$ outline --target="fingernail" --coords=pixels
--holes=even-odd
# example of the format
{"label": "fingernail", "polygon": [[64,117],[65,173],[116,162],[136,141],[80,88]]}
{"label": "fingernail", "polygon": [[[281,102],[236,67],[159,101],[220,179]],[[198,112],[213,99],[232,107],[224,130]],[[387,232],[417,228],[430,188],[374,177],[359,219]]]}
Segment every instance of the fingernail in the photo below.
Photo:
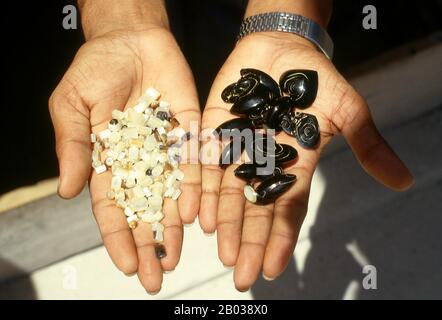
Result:
{"label": "fingernail", "polygon": [[189,228],[193,226],[194,222],[188,224],[184,224],[183,223],[184,227]]}
{"label": "fingernail", "polygon": [[126,275],[124,276],[131,277],[137,274],[137,272],[135,272],[133,273],[124,274]]}
{"label": "fingernail", "polygon": [[158,294],[161,290],[161,287],[158,291],[150,292],[146,290],[146,293],[152,296],[154,296]]}
{"label": "fingernail", "polygon": [[204,232],[204,235],[208,237],[211,237],[215,235],[215,232],[212,233],[208,233]]}
{"label": "fingernail", "polygon": [[163,273],[165,274],[169,274],[173,272],[174,270],[175,269],[171,270],[164,270]]}
{"label": "fingernail", "polygon": [[234,266],[228,266],[223,264],[223,267],[228,270],[233,270],[234,268]]}
{"label": "fingernail", "polygon": [[237,290],[238,291],[242,293],[245,293],[249,291],[250,289],[251,288],[243,289],[236,288]]}
{"label": "fingernail", "polygon": [[275,278],[267,277],[263,272],[262,277],[267,281],[271,281],[275,280]]}

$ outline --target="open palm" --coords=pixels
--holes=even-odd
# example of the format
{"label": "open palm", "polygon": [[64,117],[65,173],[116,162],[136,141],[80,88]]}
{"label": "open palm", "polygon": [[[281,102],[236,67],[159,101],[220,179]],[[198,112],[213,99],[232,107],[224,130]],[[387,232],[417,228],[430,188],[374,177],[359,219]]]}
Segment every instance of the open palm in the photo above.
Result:
{"label": "open palm", "polygon": [[148,87],[153,86],[162,93],[162,98],[171,103],[171,111],[187,132],[192,121],[199,123],[200,115],[197,96],[192,75],[187,64],[170,32],[160,28],[153,28],[144,31],[118,32],[109,33],[89,41],[80,49],[72,64],[51,97],[49,102],[51,115],[55,128],[57,152],[60,168],[59,194],[65,198],[70,198],[78,194],[89,179],[93,210],[101,232],[104,244],[116,266],[127,275],[137,273],[141,282],[148,292],[158,292],[161,287],[163,271],[173,270],[179,261],[183,235],[182,223],[193,223],[198,211],[200,195],[200,167],[196,164],[182,164],[181,168],[185,174],[182,186],[182,194],[178,202],[167,199],[164,204],[165,220],[165,230],[164,243],[168,256],[160,260],[155,257],[154,242],[148,224],[141,224],[133,231],[128,227],[124,212],[105,196],[110,187],[111,172],[98,175],[91,171],[91,155],[90,132],[96,133],[106,128],[112,112],[116,108],[122,109],[134,106],[137,100]]}
{"label": "open palm", "polygon": [[261,206],[246,202],[243,193],[245,182],[236,177],[233,172],[237,165],[232,165],[222,171],[216,164],[219,159],[211,159],[206,153],[204,162],[214,163],[204,165],[202,169],[202,194],[199,217],[200,223],[205,232],[210,233],[217,231],[219,258],[225,266],[235,266],[234,279],[237,289],[243,291],[248,289],[256,280],[259,273],[263,270],[263,275],[268,279],[276,278],[285,268],[294,250],[297,239],[307,208],[311,180],[322,150],[335,134],[343,134],[358,159],[367,172],[380,182],[393,189],[402,190],[408,187],[412,181],[410,173],[380,135],[373,123],[366,103],[336,70],[331,62],[307,41],[292,35],[280,33],[256,33],[243,38],[237,45],[220,71],[213,85],[203,114],[202,129],[215,128],[225,121],[235,117],[229,112],[231,105],[222,102],[220,94],[226,86],[238,80],[240,68],[254,68],[264,71],[276,79],[284,72],[290,69],[310,69],[318,71],[319,81],[318,93],[314,104],[304,111],[317,117],[321,132],[320,145],[315,149],[304,149],[291,137],[282,132],[276,136],[279,143],[291,144],[299,151],[299,157],[295,164],[285,168],[285,172],[295,174],[298,178],[296,183],[273,204]]}

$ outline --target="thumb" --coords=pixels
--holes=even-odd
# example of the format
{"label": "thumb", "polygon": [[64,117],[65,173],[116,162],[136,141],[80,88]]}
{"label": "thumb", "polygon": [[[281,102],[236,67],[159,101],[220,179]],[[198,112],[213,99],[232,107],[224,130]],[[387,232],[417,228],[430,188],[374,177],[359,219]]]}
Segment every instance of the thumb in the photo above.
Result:
{"label": "thumb", "polygon": [[[90,162],[91,157],[90,130],[89,111],[84,105],[81,98],[76,94],[76,90],[60,90],[60,84],[49,99],[49,109],[55,132],[56,144],[56,151],[59,163],[59,167],[60,173],[58,191],[61,198],[70,198],[74,197],[80,193],[84,187],[90,174],[91,167]],[[70,94],[63,94],[66,92],[70,92]]]}
{"label": "thumb", "polygon": [[352,149],[354,153],[363,167],[370,175],[381,183],[394,190],[401,191],[408,189],[414,182],[413,178],[409,170],[381,135],[375,125],[372,118],[368,107],[364,99],[352,88],[350,88],[341,102],[334,114],[333,118],[333,123],[337,126]]}

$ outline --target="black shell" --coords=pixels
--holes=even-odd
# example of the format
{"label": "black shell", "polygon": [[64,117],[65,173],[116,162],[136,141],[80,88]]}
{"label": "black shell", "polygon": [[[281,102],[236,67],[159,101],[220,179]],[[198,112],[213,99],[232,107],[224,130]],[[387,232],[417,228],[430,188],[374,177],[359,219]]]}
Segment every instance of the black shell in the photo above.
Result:
{"label": "black shell", "polygon": [[282,97],[272,101],[270,105],[266,114],[266,118],[265,123],[268,128],[274,129],[278,132],[282,130],[281,126],[281,122],[282,116],[290,111],[293,106],[293,102],[290,97]]}
{"label": "black shell", "polygon": [[214,130],[214,134],[218,135],[221,138],[229,138],[233,136],[238,134],[244,130],[247,129],[253,130],[253,125],[251,121],[247,119],[241,118],[235,118],[225,122],[219,126]]}
{"label": "black shell", "polygon": [[[246,141],[245,149],[247,154],[249,158],[253,163],[262,164],[266,164],[265,158],[266,153],[267,155],[267,149],[268,145],[275,146],[276,142],[272,136],[262,132],[255,132],[251,140]],[[268,141],[270,139],[273,141]]]}
{"label": "black shell", "polygon": [[224,102],[231,103],[235,103],[239,99],[248,95],[252,92],[256,92],[255,90],[259,85],[259,80],[255,77],[250,77],[248,78],[241,78],[236,82],[231,84],[224,89],[221,95]]}
{"label": "black shell", "polygon": [[266,104],[266,105],[253,109],[247,116],[248,118],[253,124],[255,128],[262,128],[266,123],[267,116],[268,112],[271,109],[270,105]]}
{"label": "black shell", "polygon": [[318,75],[316,71],[310,70],[289,70],[282,74],[279,81],[279,84],[282,92],[289,95],[295,103],[295,106],[299,108],[305,108],[309,106],[313,103],[316,98],[318,86]]}
{"label": "black shell", "polygon": [[273,176],[264,180],[255,190],[257,194],[257,203],[262,204],[272,202],[290,188],[296,180],[296,176],[291,174],[283,174],[279,175]]}
{"label": "black shell", "polygon": [[268,96],[264,95],[248,95],[244,97],[239,99],[235,102],[230,110],[231,113],[238,115],[247,115],[257,109],[265,106],[268,105],[271,100]]}
{"label": "black shell", "polygon": [[[255,133],[252,144],[245,145],[246,151],[251,161],[258,164],[266,164],[270,157],[274,159],[275,164],[278,165],[291,161],[297,158],[298,154],[297,150],[290,145],[282,144],[278,144],[270,135],[259,133]],[[274,140],[269,142],[269,139]]]}
{"label": "black shell", "polygon": [[244,140],[242,137],[241,140],[236,139],[230,142],[223,150],[219,160],[219,165],[221,168],[225,168],[231,164],[232,164],[239,160],[244,149]]}
{"label": "black shell", "polygon": [[262,71],[256,69],[250,68],[246,68],[240,70],[241,77],[254,77],[258,79],[259,83],[271,92],[272,94],[271,98],[273,98],[281,96],[281,92],[278,83],[269,75]]}
{"label": "black shell", "polygon": [[260,165],[253,163],[244,163],[239,166],[234,172],[237,177],[247,181],[254,179],[263,180],[267,178],[275,175],[282,174],[282,170],[280,167],[270,168],[265,167],[267,166]]}
{"label": "black shell", "polygon": [[314,148],[318,143],[320,139],[320,132],[319,125],[315,116],[307,113],[296,112],[294,116],[293,114],[284,115],[281,122],[281,126],[286,133],[291,135],[295,137],[300,145],[306,148]]}

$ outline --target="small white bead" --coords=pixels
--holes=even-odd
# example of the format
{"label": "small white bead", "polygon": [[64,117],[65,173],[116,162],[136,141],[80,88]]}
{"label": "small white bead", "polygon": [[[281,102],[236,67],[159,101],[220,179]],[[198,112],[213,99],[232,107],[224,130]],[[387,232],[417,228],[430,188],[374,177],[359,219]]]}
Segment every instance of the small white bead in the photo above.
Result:
{"label": "small white bead", "polygon": [[173,200],[177,200],[181,194],[181,190],[180,189],[176,189],[173,193],[172,198]]}
{"label": "small white bead", "polygon": [[90,136],[90,139],[92,143],[98,142],[97,141],[97,137],[93,132]]}
{"label": "small white bead", "polygon": [[155,231],[154,232],[154,240],[157,242],[162,242],[164,239],[164,235],[163,231],[157,230]]}
{"label": "small white bead", "polygon": [[107,159],[106,157],[105,164],[108,166],[112,166],[114,160],[110,157],[108,157]]}
{"label": "small white bead", "polygon": [[257,194],[253,187],[249,185],[245,185],[244,188],[244,194],[247,200],[253,203],[256,203],[257,199]]}
{"label": "small white bead", "polygon": [[164,215],[162,211],[157,211],[154,215],[154,217],[155,221],[159,222],[160,221],[164,218]]}
{"label": "small white bead", "polygon": [[162,127],[163,123],[164,122],[160,119],[156,117],[152,116],[150,116],[147,122],[147,125],[152,128],[157,128]]}
{"label": "small white bead", "polygon": [[160,176],[163,171],[163,167],[159,165],[155,166],[152,170],[152,176],[156,177]]}
{"label": "small white bead", "polygon": [[141,100],[138,104],[133,107],[134,109],[137,113],[142,113],[148,108],[148,104],[146,100]]}
{"label": "small white bead", "polygon": [[162,111],[164,111],[168,112],[170,107],[170,103],[166,101],[160,101],[159,105],[159,109],[160,107]]}
{"label": "small white bead", "polygon": [[158,126],[157,131],[160,135],[162,135],[166,134],[166,129],[165,131],[164,127],[159,127]]}
{"label": "small white bead", "polygon": [[124,117],[124,113],[121,111],[116,109],[112,111],[112,118],[119,120],[122,120]]}
{"label": "small white bead", "polygon": [[143,193],[145,197],[149,197],[152,196],[152,193],[148,187],[145,187],[141,190],[143,190]]}
{"label": "small white bead", "polygon": [[129,223],[133,221],[139,221],[139,219],[137,215],[135,214],[132,215],[127,217],[127,222]]}
{"label": "small white bead", "polygon": [[149,97],[153,100],[158,100],[160,98],[161,94],[155,89],[151,87],[149,88],[145,91],[145,96]]}
{"label": "small white bead", "polygon": [[102,131],[98,134],[101,140],[105,140],[105,139],[109,138],[109,137],[111,133],[112,132],[108,129],[106,129]]}
{"label": "small white bead", "polygon": [[135,214],[135,213],[131,208],[127,207],[124,209],[125,216],[126,215],[128,217],[129,217]]}
{"label": "small white bead", "polygon": [[103,173],[107,171],[107,169],[106,165],[103,164],[95,168],[95,172],[98,174],[99,174]]}

